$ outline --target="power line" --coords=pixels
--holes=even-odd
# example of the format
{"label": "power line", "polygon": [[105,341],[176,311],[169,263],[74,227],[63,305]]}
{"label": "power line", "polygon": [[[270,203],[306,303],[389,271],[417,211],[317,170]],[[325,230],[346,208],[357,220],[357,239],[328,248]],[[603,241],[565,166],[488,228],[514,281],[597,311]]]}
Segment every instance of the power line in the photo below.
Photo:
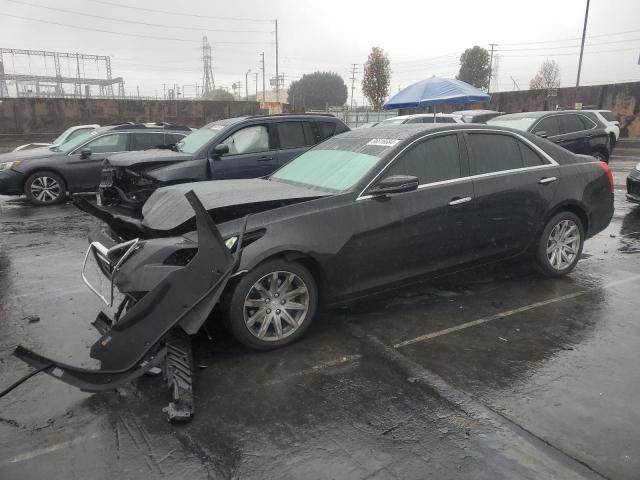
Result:
{"label": "power line", "polygon": [[[508,46],[523,45],[543,44],[550,43],[556,43],[560,42],[569,41],[581,40],[581,37],[574,37],[570,38],[561,39],[553,40],[538,41],[528,42],[502,43],[500,44],[502,45]],[[604,37],[622,35],[632,33],[639,33],[640,30],[629,30],[627,31],[615,32],[604,34],[594,35],[590,35],[585,38],[594,38],[600,38]]]}
{"label": "power line", "polygon": [[[188,39],[138,34],[119,32],[91,27],[84,27],[76,25],[33,18],[8,14],[0,12],[0,16],[8,17],[48,24],[87,31],[103,33],[128,37],[143,38],[157,40],[167,40],[187,43],[200,44],[200,41],[192,40]],[[215,42],[214,45],[258,45],[271,44],[271,42],[228,42]]]}
{"label": "power line", "polygon": [[272,33],[274,32],[263,30],[237,30],[215,29],[204,29],[200,27],[190,27],[174,25],[149,23],[119,18],[84,13],[77,11],[51,7],[18,0],[4,0],[12,3],[25,5],[64,13],[68,13],[81,16],[93,18],[124,23],[155,27],[194,31],[194,29],[207,32],[230,33]]}
{"label": "power line", "polygon": [[[578,45],[557,46],[551,47],[537,47],[533,48],[513,49],[500,49],[500,52],[541,51],[539,50],[551,50],[573,48],[578,48],[582,46],[578,44]],[[632,39],[628,39],[615,41],[594,43],[585,44],[585,47],[608,45],[631,42],[636,42],[640,41],[640,38],[634,38]]]}
{"label": "power line", "polygon": [[[544,57],[567,56],[575,56],[577,52],[572,52],[568,53],[556,53],[538,54],[516,55],[501,55],[501,58],[512,58],[535,57]],[[585,52],[590,55],[592,54],[609,53],[627,51],[637,51],[637,47],[633,47],[635,48],[615,49],[595,51]]]}
{"label": "power line", "polygon": [[197,14],[192,14],[176,11],[170,11],[140,7],[102,0],[87,0],[95,3],[118,7],[149,12],[167,14],[174,16],[178,16],[213,19],[226,20],[256,22],[272,22],[272,20],[261,19],[241,17],[234,17],[216,16]]}

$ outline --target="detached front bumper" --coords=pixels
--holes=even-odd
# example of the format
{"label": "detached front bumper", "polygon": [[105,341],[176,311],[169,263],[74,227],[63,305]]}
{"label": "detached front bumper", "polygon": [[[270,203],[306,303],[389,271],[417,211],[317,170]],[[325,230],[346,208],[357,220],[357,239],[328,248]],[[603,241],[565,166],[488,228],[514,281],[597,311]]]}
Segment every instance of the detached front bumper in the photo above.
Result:
{"label": "detached front bumper", "polygon": [[[197,252],[185,266],[176,268],[133,304],[122,317],[113,321],[101,313],[94,324],[102,334],[99,340],[91,347],[90,356],[100,361],[101,367],[97,370],[82,369],[49,359],[20,346],[13,352],[16,356],[35,368],[39,369],[60,380],[90,392],[95,392],[114,388],[141,375],[162,361],[166,353],[164,338],[174,329],[179,328],[191,335],[198,331],[218,301],[239,260],[239,252],[233,257],[212,220],[194,193],[189,191],[186,196],[196,214],[198,241]],[[99,242],[92,243],[84,260],[94,254],[102,265],[103,271],[111,280],[115,278],[120,268],[133,258],[141,245],[137,239],[109,247]],[[113,282],[110,294],[105,298],[85,279],[88,285],[107,304],[113,304]]]}

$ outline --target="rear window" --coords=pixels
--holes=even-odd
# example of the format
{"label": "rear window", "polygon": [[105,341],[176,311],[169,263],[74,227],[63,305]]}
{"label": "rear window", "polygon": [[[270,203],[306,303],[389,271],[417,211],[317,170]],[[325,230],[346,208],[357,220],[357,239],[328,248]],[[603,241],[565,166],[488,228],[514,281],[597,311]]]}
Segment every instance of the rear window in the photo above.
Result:
{"label": "rear window", "polygon": [[304,147],[313,145],[315,141],[314,135],[311,126],[309,122],[292,121],[288,122],[281,122],[276,124],[280,142],[280,148],[284,149]]}
{"label": "rear window", "polygon": [[600,111],[599,113],[601,114],[604,119],[611,122],[615,121],[619,121],[618,120],[614,114],[610,111]]}
{"label": "rear window", "polygon": [[336,128],[336,124],[332,122],[325,122],[321,121],[317,123],[320,136],[320,141],[324,140],[334,135]]}

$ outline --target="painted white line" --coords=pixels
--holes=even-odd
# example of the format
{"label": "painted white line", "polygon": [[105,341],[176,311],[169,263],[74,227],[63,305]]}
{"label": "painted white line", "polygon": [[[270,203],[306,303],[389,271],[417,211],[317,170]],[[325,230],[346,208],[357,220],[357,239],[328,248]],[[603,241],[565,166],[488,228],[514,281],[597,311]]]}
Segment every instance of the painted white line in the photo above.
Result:
{"label": "painted white line", "polygon": [[82,443],[97,438],[103,434],[97,432],[90,435],[79,437],[44,448],[31,451],[0,462],[0,465],[6,465],[19,463],[66,448],[68,448],[75,444]]}
{"label": "painted white line", "polygon": [[640,275],[633,275],[633,276],[596,287],[538,302],[502,312],[441,330],[403,341],[393,345],[394,348],[400,348],[420,342],[428,340],[486,323],[492,321],[500,319],[537,308],[581,296],[598,290],[611,288],[623,284],[635,281],[640,279]]}

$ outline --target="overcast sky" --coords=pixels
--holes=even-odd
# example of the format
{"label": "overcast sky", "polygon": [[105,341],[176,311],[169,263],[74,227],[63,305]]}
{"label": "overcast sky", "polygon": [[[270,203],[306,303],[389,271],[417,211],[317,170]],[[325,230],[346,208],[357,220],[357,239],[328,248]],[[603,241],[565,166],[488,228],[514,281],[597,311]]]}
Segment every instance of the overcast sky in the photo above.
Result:
{"label": "overcast sky", "polygon": [[[259,53],[265,51],[267,78],[275,74],[275,52],[274,19],[278,19],[279,33],[280,71],[288,82],[316,70],[330,70],[341,74],[350,88],[350,64],[357,64],[355,100],[361,104],[362,96],[359,88],[363,64],[373,46],[379,46],[388,53],[392,68],[391,92],[432,75],[454,78],[458,70],[460,53],[466,48],[479,44],[488,49],[490,43],[498,44],[493,62],[498,72],[492,84],[492,91],[515,89],[513,78],[523,90],[546,58],[559,62],[563,86],[574,85],[586,0],[539,0],[532,2],[502,0],[408,1],[350,1],[238,0],[232,1],[192,0],[181,2],[164,0],[0,0],[0,47],[66,51],[112,56],[113,75],[124,77],[127,93],[134,93],[139,85],[141,95],[163,95],[163,84],[186,85],[187,96],[195,93],[193,85],[202,83],[201,36],[207,35],[213,48],[213,72],[216,85],[230,87],[232,83],[245,80],[245,71],[259,72]],[[591,0],[581,84],[590,84],[640,80],[640,0]],[[52,62],[45,65],[41,58],[21,59],[4,54],[5,70],[30,70],[35,74],[54,71]],[[86,77],[98,73],[90,62],[84,65]],[[249,94],[255,90],[255,82],[250,75]]]}

